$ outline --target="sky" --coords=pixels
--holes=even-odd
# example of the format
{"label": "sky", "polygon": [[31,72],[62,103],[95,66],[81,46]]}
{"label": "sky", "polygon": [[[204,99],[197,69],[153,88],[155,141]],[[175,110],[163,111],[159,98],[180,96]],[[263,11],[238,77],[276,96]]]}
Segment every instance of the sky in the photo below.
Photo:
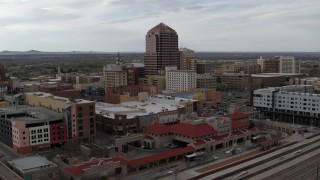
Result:
{"label": "sky", "polygon": [[309,52],[320,51],[320,0],[0,0],[0,50],[21,51],[35,50],[46,51],[92,51],[115,52],[145,52],[145,36],[148,30],[162,22],[175,29],[179,37],[179,47],[185,47],[198,51],[305,51]]}

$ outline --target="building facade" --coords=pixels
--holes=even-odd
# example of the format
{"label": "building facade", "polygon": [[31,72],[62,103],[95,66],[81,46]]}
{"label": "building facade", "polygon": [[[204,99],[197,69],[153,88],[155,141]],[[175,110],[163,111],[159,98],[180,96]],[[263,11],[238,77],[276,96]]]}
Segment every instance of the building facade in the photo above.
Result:
{"label": "building facade", "polygon": [[160,70],[164,70],[166,66],[175,66],[180,68],[180,62],[178,44],[178,36],[175,30],[171,28],[163,23],[162,22],[148,31],[146,37],[146,50],[144,59],[146,75],[158,75]]}
{"label": "building facade", "polygon": [[253,105],[256,109],[256,111],[260,111],[271,119],[274,120],[282,121],[294,124],[303,124],[320,126],[319,116],[320,117],[319,109],[320,110],[320,94],[314,94],[313,91],[314,90],[312,85],[292,85],[290,86],[285,86],[277,88],[270,88],[255,90],[253,100]]}
{"label": "building facade", "polygon": [[187,48],[180,48],[180,70],[191,70],[196,71],[197,69],[197,60],[195,56],[194,51]]}
{"label": "building facade", "polygon": [[211,74],[197,74],[197,81],[196,79],[197,84],[197,88],[207,88],[211,89],[216,87],[216,76],[212,76]]}
{"label": "building facade", "polygon": [[279,72],[282,73],[300,73],[300,60],[295,58],[296,57],[288,56],[280,56],[279,63]]}
{"label": "building facade", "polygon": [[196,79],[197,81],[196,75],[196,71],[188,70],[175,70],[167,67],[166,74],[166,90],[175,91],[185,91],[190,88],[196,88]]}
{"label": "building facade", "polygon": [[273,58],[269,58],[259,57],[261,58],[257,59],[257,63],[261,66],[261,72],[264,73],[278,73],[279,71],[279,58],[277,57]]}

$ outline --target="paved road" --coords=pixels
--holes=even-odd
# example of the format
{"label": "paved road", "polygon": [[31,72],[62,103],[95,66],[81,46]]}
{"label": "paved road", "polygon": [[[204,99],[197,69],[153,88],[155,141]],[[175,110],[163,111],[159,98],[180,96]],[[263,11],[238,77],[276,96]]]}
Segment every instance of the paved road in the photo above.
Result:
{"label": "paved road", "polygon": [[23,178],[22,178],[9,169],[1,162],[0,163],[0,179],[3,178],[1,179],[8,180],[23,180]]}
{"label": "paved road", "polygon": [[2,158],[9,159],[13,159],[19,157],[20,155],[14,152],[13,151],[12,149],[1,142],[0,143],[0,154],[2,154],[5,156]]}

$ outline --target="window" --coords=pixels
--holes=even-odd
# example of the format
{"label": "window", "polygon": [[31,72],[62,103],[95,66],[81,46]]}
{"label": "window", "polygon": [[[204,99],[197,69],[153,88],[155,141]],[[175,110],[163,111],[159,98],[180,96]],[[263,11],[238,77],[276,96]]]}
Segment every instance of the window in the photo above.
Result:
{"label": "window", "polygon": [[42,129],[38,129],[38,133],[42,133]]}

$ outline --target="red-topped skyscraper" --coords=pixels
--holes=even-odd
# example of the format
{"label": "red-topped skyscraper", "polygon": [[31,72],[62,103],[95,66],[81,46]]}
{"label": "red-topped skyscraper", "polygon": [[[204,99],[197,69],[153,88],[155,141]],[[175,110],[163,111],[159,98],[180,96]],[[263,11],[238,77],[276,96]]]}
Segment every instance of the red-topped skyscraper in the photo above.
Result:
{"label": "red-topped skyscraper", "polygon": [[180,67],[179,51],[178,46],[178,36],[175,30],[163,23],[161,23],[149,30],[146,36],[146,50],[144,59],[145,65],[145,69],[146,75],[159,75],[160,71],[165,69],[166,66],[175,66]]}

